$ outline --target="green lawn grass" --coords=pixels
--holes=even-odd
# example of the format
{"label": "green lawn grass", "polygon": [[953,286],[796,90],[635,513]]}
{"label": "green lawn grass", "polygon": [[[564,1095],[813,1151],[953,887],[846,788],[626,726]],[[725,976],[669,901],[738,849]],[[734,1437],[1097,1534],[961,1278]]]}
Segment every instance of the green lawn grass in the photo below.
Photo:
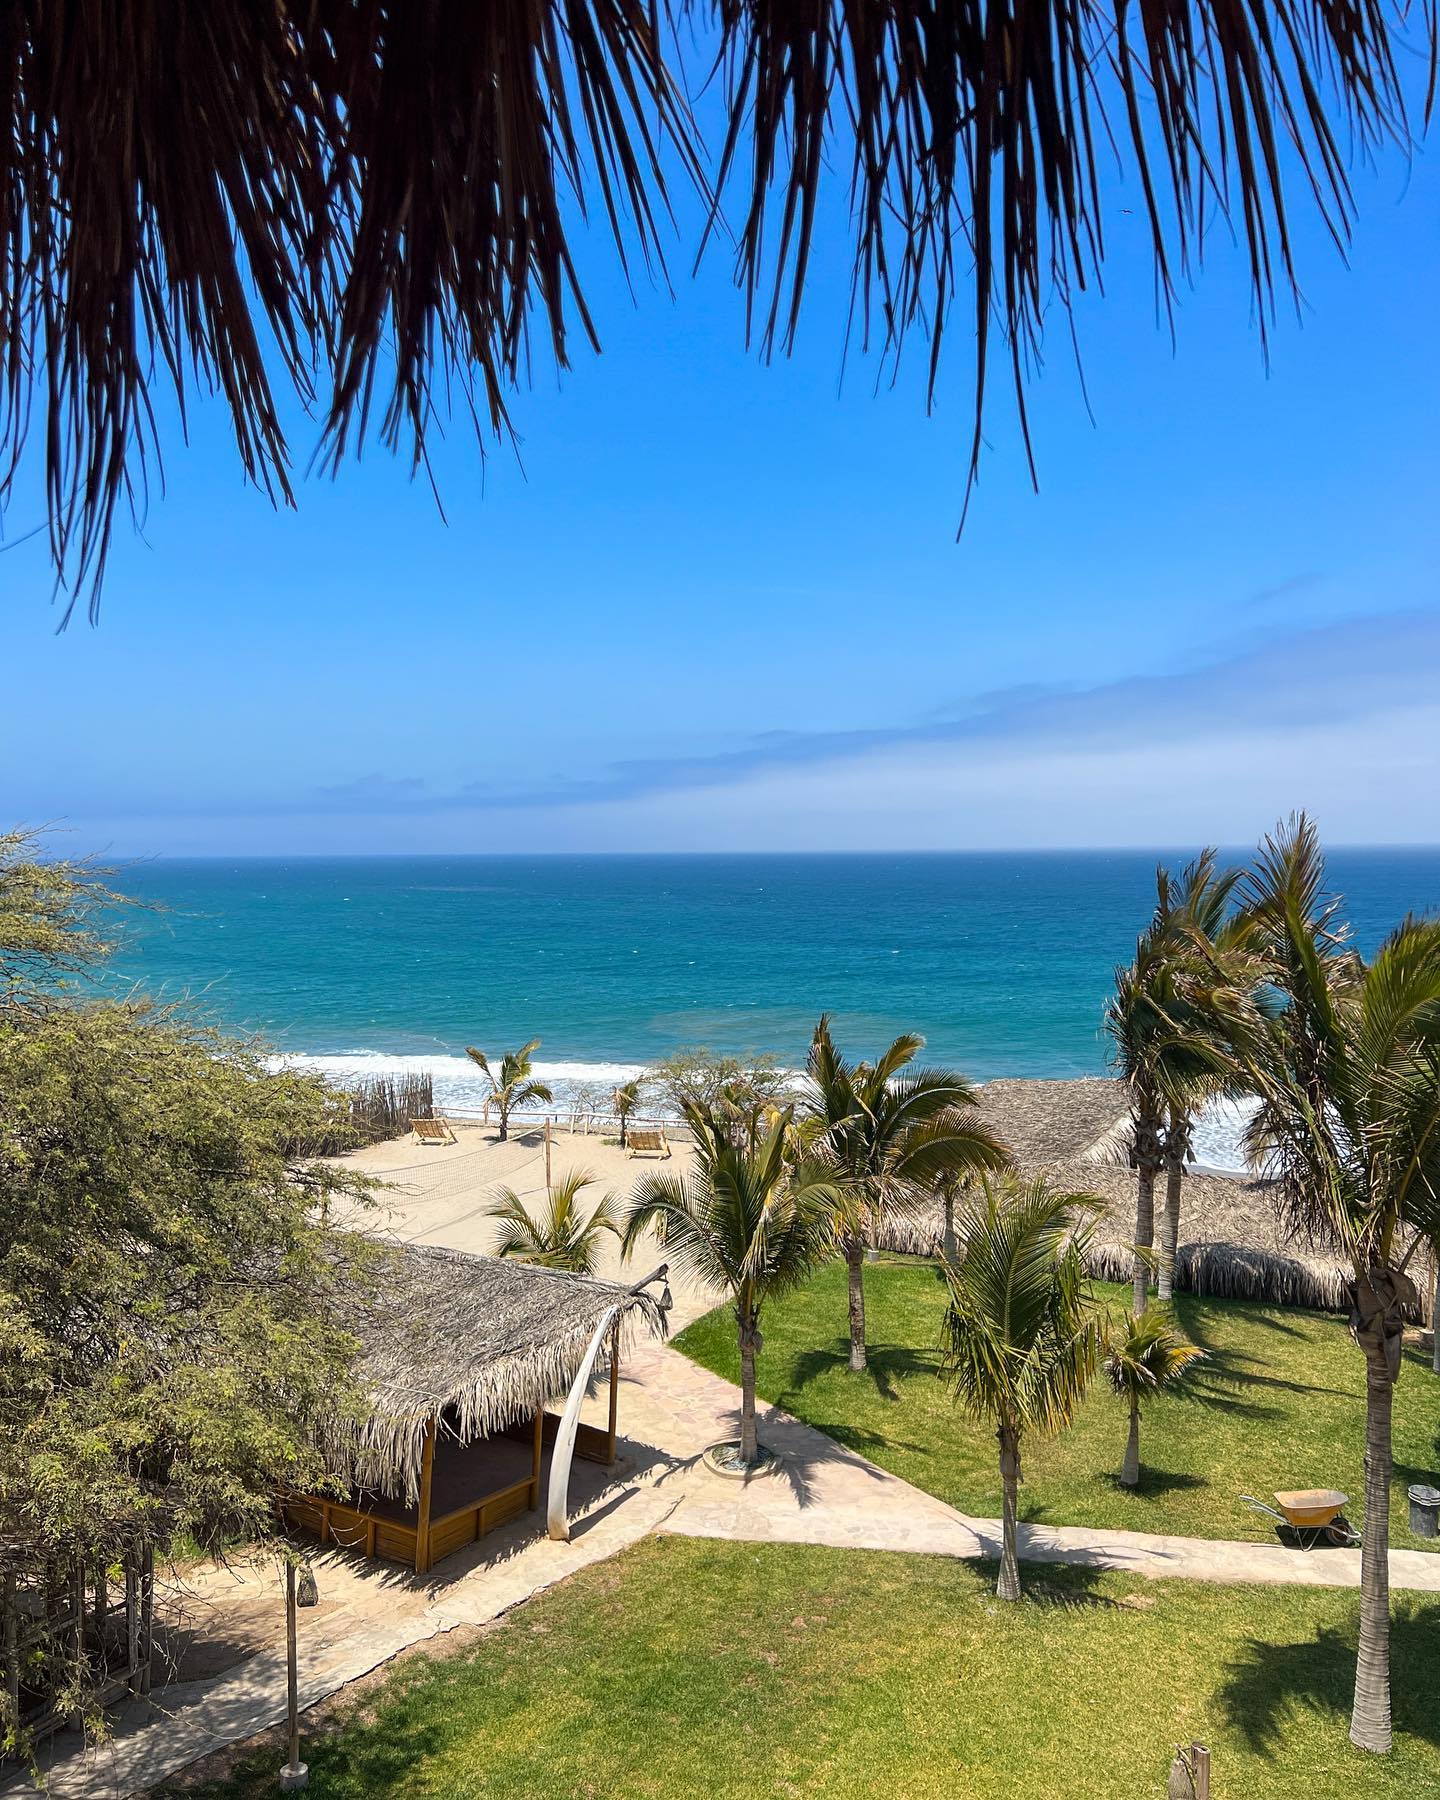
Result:
{"label": "green lawn grass", "polygon": [[[1122,1490],[1116,1480],[1127,1426],[1123,1406],[1100,1380],[1072,1429],[1053,1441],[1032,1440],[1024,1457],[1023,1518],[1209,1537],[1265,1539],[1270,1528],[1236,1498],[1243,1491],[1268,1499],[1274,1489],[1335,1485],[1353,1497],[1349,1517],[1361,1520],[1364,1363],[1340,1319],[1324,1314],[1181,1295],[1175,1307],[1182,1326],[1209,1354],[1186,1389],[1147,1407],[1142,1426],[1143,1479],[1137,1492]],[[957,1409],[936,1372],[945,1292],[931,1264],[897,1258],[865,1268],[872,1368],[860,1377],[849,1372],[845,1270],[839,1263],[821,1269],[806,1286],[765,1308],[758,1383],[761,1394],[912,1483],[974,1516],[997,1516],[1001,1502],[993,1432]],[[1409,1534],[1406,1489],[1413,1481],[1435,1481],[1440,1461],[1440,1382],[1425,1355],[1409,1351],[1395,1398],[1392,1542],[1397,1547],[1436,1547]],[[694,1323],[675,1340],[681,1351],[730,1380],[739,1380],[734,1322],[724,1306]],[[1097,1292],[1117,1313],[1129,1290],[1098,1285]]]}
{"label": "green lawn grass", "polygon": [[[1347,1739],[1356,1600],[1348,1591],[1218,1587],[1070,1570],[1025,1570],[1028,1600],[1008,1608],[992,1599],[993,1571],[945,1559],[819,1548],[651,1539],[537,1597],[460,1656],[407,1660],[352,1714],[305,1738],[314,1799],[616,1796],[645,1800],[691,1796],[1003,1800],[1152,1800],[1163,1792],[1173,1743],[1199,1738],[1212,1746],[1215,1800],[1411,1800],[1440,1787],[1440,1602],[1399,1596],[1396,1609],[1396,1750],[1385,1760],[1352,1750]],[[200,1790],[214,1800],[258,1800],[274,1792],[279,1755],[272,1745],[224,1784]]]}

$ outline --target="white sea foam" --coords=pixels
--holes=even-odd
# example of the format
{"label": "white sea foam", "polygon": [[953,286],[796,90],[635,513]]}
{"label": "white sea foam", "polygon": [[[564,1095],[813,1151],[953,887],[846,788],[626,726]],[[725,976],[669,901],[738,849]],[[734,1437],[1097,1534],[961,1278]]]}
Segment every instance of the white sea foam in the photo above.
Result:
{"label": "white sea foam", "polygon": [[[383,1076],[400,1077],[429,1074],[432,1080],[436,1101],[456,1109],[481,1109],[489,1088],[481,1071],[468,1057],[441,1053],[398,1054],[358,1049],[340,1053],[311,1055],[296,1053],[277,1055],[271,1059],[273,1065],[314,1071],[341,1085]],[[645,1073],[645,1065],[619,1062],[537,1061],[533,1066],[533,1076],[552,1088],[557,1106],[571,1105],[587,1090],[602,1097],[617,1085]]]}
{"label": "white sea foam", "polygon": [[1241,1146],[1244,1131],[1258,1104],[1251,1100],[1223,1100],[1210,1101],[1197,1120],[1193,1136],[1193,1146],[1196,1162],[1203,1167],[1233,1173],[1246,1173],[1246,1165]]}

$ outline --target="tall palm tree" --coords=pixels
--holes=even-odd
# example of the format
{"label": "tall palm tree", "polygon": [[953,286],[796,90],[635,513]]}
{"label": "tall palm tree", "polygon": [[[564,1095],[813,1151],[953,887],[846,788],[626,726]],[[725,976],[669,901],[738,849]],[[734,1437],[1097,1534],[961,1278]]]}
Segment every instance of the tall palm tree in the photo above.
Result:
{"label": "tall palm tree", "polygon": [[1128,1402],[1129,1428],[1126,1449],[1118,1479],[1122,1486],[1137,1487],[1140,1475],[1140,1418],[1142,1403],[1180,1382],[1189,1368],[1204,1357],[1204,1350],[1185,1339],[1166,1308],[1152,1306],[1139,1316],[1126,1312],[1119,1331],[1107,1337],[1103,1367],[1116,1393]]}
{"label": "tall palm tree", "polygon": [[507,1141],[510,1114],[515,1109],[535,1100],[548,1104],[553,1101],[553,1091],[547,1084],[533,1077],[533,1055],[542,1040],[535,1038],[516,1051],[503,1053],[498,1072],[493,1069],[485,1054],[474,1046],[467,1046],[467,1054],[484,1073],[491,1085],[486,1105],[493,1105],[497,1112],[499,1141]]}
{"label": "tall palm tree", "polygon": [[1156,869],[1156,907],[1138,940],[1132,963],[1116,970],[1114,991],[1106,1005],[1104,1022],[1117,1072],[1128,1091],[1131,1113],[1129,1160],[1137,1175],[1133,1309],[1138,1316],[1146,1308],[1154,1256],[1156,1178],[1169,1164],[1172,1190],[1166,1233],[1173,1270],[1173,1244],[1178,1240],[1179,1196],[1194,1113],[1201,1102],[1235,1076],[1230,1041],[1251,992],[1243,983],[1231,992],[1218,976],[1223,967],[1204,928],[1223,917],[1236,876],[1216,876],[1214,851],[1207,850],[1183,872],[1178,885],[1164,867]]}
{"label": "tall palm tree", "polygon": [[[1255,926],[1246,909],[1234,905],[1240,869],[1217,870],[1215,850],[1207,848],[1172,881],[1162,870],[1158,878],[1156,916],[1169,944],[1167,1010],[1179,1033],[1191,1040],[1183,1057],[1170,1057],[1161,1152],[1166,1179],[1164,1202],[1156,1222],[1157,1297],[1162,1305],[1171,1300],[1187,1166],[1192,1160],[1195,1118],[1204,1103],[1243,1087],[1243,1077],[1228,1050],[1230,1039],[1252,1019],[1255,994],[1262,974],[1255,951]],[[1208,1055],[1196,1056],[1195,1045],[1208,1044]]]}
{"label": "tall palm tree", "polygon": [[612,1096],[612,1105],[620,1127],[620,1145],[623,1150],[628,1146],[628,1121],[638,1108],[644,1081],[644,1077],[636,1077],[615,1087]]}
{"label": "tall palm tree", "polygon": [[1074,1228],[1074,1209],[1099,1204],[1090,1196],[1053,1191],[1041,1178],[1025,1184],[1010,1176],[986,1182],[961,1215],[958,1258],[944,1265],[950,1295],[944,1325],[942,1373],[965,1409],[996,1428],[1002,1489],[1002,1553],[996,1594],[1007,1602],[1020,1599],[1016,1533],[1022,1446],[1029,1433],[1056,1433],[1071,1422],[1095,1368],[1102,1332],[1085,1270],[1087,1227]]}
{"label": "tall palm tree", "polygon": [[876,1062],[849,1063],[834,1045],[827,1014],[817,1022],[807,1064],[810,1089],[804,1101],[807,1128],[820,1154],[830,1161],[843,1196],[837,1212],[838,1241],[847,1264],[851,1371],[864,1372],[867,1362],[863,1260],[876,1226],[886,1217],[913,1211],[925,1203],[943,1178],[1003,1170],[1010,1154],[981,1121],[974,1088],[958,1073],[941,1069],[911,1069],[925,1039],[913,1033],[899,1036]]}
{"label": "tall palm tree", "polygon": [[1272,1001],[1261,1030],[1236,1047],[1260,1101],[1247,1143],[1252,1162],[1274,1177],[1290,1222],[1332,1241],[1351,1266],[1350,1326],[1366,1368],[1365,1498],[1361,1560],[1360,1628],[1350,1738],[1360,1748],[1385,1752],[1391,1744],[1388,1557],[1394,1385],[1401,1371],[1403,1329],[1418,1296],[1407,1269],[1425,1241],[1440,1234],[1440,921],[1407,919],[1392,931],[1368,965],[1353,948],[1327,886],[1323,856],[1313,824],[1302,813],[1263,842],[1246,894],[1261,934]]}
{"label": "tall palm tree", "polygon": [[816,1164],[795,1165],[787,1155],[791,1109],[762,1125],[760,1108],[752,1110],[748,1130],[737,1138],[732,1119],[688,1103],[684,1113],[695,1140],[693,1166],[683,1175],[654,1172],[637,1183],[624,1225],[623,1246],[628,1257],[647,1226],[663,1229],[667,1257],[681,1269],[730,1294],[737,1326],[741,1371],[741,1462],[751,1468],[759,1459],[755,1403],[755,1359],[764,1344],[760,1328],[763,1307],[770,1298],[798,1284],[833,1251],[833,1216],[841,1195],[828,1170]]}
{"label": "tall palm tree", "polygon": [[602,1233],[620,1235],[621,1227],[617,1211],[617,1196],[606,1192],[587,1213],[580,1204],[581,1191],[595,1183],[596,1177],[587,1170],[572,1170],[548,1188],[543,1210],[534,1215],[517,1193],[509,1187],[498,1187],[485,1215],[502,1226],[493,1254],[584,1274],[593,1273]]}

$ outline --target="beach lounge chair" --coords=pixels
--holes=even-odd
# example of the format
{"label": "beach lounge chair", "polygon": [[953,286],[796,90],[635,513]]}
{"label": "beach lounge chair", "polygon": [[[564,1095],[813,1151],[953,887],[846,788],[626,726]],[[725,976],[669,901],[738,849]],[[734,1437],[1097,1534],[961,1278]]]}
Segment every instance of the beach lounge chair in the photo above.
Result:
{"label": "beach lounge chair", "polygon": [[442,1115],[430,1118],[411,1119],[410,1123],[416,1139],[419,1143],[442,1145],[458,1143],[455,1133],[447,1118]]}
{"label": "beach lounge chair", "polygon": [[670,1146],[663,1130],[646,1128],[630,1128],[627,1134],[627,1154],[633,1157],[639,1155],[654,1155],[669,1159],[672,1154]]}

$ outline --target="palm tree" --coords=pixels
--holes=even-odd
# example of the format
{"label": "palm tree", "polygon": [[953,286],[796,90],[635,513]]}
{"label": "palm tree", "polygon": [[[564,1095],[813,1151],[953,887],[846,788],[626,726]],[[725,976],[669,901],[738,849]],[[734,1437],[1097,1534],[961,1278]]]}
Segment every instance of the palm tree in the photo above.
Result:
{"label": "palm tree", "polygon": [[1366,1439],[1359,1641],[1350,1738],[1360,1748],[1386,1752],[1391,1744],[1388,1559],[1393,1388],[1401,1370],[1404,1323],[1418,1296],[1406,1269],[1425,1241],[1440,1234],[1440,921],[1407,919],[1394,929],[1368,964],[1356,953],[1338,916],[1340,901],[1327,894],[1324,859],[1313,824],[1302,813],[1263,842],[1246,890],[1265,951],[1271,1004],[1258,1031],[1236,1047],[1261,1102],[1248,1136],[1251,1161],[1273,1177],[1291,1225],[1331,1241],[1351,1266],[1350,1326],[1366,1366]]}
{"label": "palm tree", "polygon": [[1105,1348],[1104,1369],[1116,1393],[1129,1403],[1129,1430],[1126,1449],[1118,1480],[1122,1486],[1134,1488],[1139,1482],[1140,1413],[1143,1402],[1179,1382],[1193,1363],[1203,1358],[1206,1352],[1186,1340],[1166,1309],[1152,1306],[1140,1315],[1125,1313],[1120,1331],[1108,1337]]}
{"label": "palm tree", "polygon": [[507,1141],[509,1118],[512,1110],[536,1099],[549,1105],[553,1100],[553,1091],[548,1085],[532,1077],[532,1057],[542,1040],[535,1038],[516,1051],[503,1053],[498,1074],[493,1069],[485,1054],[473,1046],[467,1046],[467,1054],[484,1073],[490,1084],[487,1106],[494,1105],[498,1114],[498,1141]]}
{"label": "palm tree", "polygon": [[841,1195],[827,1169],[815,1164],[795,1166],[787,1156],[791,1109],[762,1126],[760,1108],[752,1110],[748,1130],[737,1140],[732,1119],[688,1103],[684,1113],[695,1140],[694,1160],[686,1174],[652,1173],[640,1181],[633,1193],[622,1240],[627,1257],[647,1226],[662,1228],[669,1260],[701,1281],[730,1293],[738,1332],[742,1389],[740,1458],[747,1468],[760,1460],[755,1411],[755,1359],[763,1345],[760,1324],[763,1306],[772,1297],[798,1284],[833,1251],[833,1217]]}
{"label": "palm tree", "polygon": [[1099,1204],[1091,1196],[1053,1191],[1041,1177],[1025,1184],[1012,1175],[985,1184],[961,1215],[959,1257],[944,1265],[950,1295],[944,1326],[942,1373],[965,1409],[996,1428],[1003,1495],[1002,1552],[996,1594],[1008,1602],[1020,1599],[1016,1544],[1016,1526],[1023,1441],[1032,1432],[1056,1433],[1070,1423],[1094,1371],[1101,1329],[1085,1271],[1086,1228],[1075,1229],[1070,1216],[1075,1208]]}
{"label": "palm tree", "polygon": [[[1194,1113],[1202,1101],[1234,1078],[1229,1045],[1251,990],[1242,983],[1232,993],[1220,978],[1223,965],[1204,927],[1223,918],[1236,876],[1215,874],[1215,852],[1207,850],[1183,872],[1178,885],[1163,866],[1156,871],[1157,902],[1130,964],[1116,970],[1114,992],[1107,1003],[1104,1021],[1118,1075],[1128,1090],[1131,1112],[1129,1160],[1137,1175],[1133,1307],[1137,1315],[1145,1311],[1154,1256],[1156,1178],[1169,1164],[1171,1192],[1166,1232],[1171,1268],[1178,1234],[1180,1190]],[[1173,1277],[1166,1271],[1167,1295]]]}
{"label": "palm tree", "polygon": [[638,1107],[644,1082],[644,1077],[637,1077],[615,1087],[612,1096],[612,1105],[620,1127],[620,1148],[626,1148],[628,1141],[628,1120]]}
{"label": "palm tree", "polygon": [[[1162,1306],[1171,1300],[1187,1164],[1192,1160],[1195,1117],[1206,1102],[1244,1086],[1228,1049],[1229,1038],[1250,1017],[1261,972],[1254,952],[1255,927],[1247,911],[1233,905],[1241,870],[1216,871],[1216,853],[1208,848],[1172,882],[1162,870],[1157,881],[1157,917],[1169,943],[1167,1009],[1179,1032],[1192,1040],[1185,1057],[1171,1057],[1161,1151],[1167,1186],[1157,1225],[1157,1297]],[[1208,1043],[1208,1054],[1197,1058],[1194,1046]]]}
{"label": "palm tree", "polygon": [[493,1254],[583,1274],[593,1273],[602,1232],[620,1235],[616,1196],[607,1192],[587,1214],[579,1204],[582,1190],[594,1184],[597,1178],[590,1171],[574,1169],[548,1188],[543,1213],[533,1217],[518,1194],[510,1187],[499,1187],[485,1214],[503,1227]]}
{"label": "palm tree", "polygon": [[830,1161],[844,1196],[836,1216],[840,1246],[848,1267],[850,1370],[863,1373],[867,1362],[863,1269],[866,1249],[876,1227],[885,1217],[915,1210],[930,1198],[938,1181],[971,1173],[997,1172],[1009,1164],[1009,1153],[981,1122],[971,1084],[948,1069],[910,1069],[925,1040],[916,1034],[898,1036],[876,1063],[849,1063],[834,1046],[827,1014],[817,1023],[807,1064],[810,1082],[805,1123],[821,1154]]}

